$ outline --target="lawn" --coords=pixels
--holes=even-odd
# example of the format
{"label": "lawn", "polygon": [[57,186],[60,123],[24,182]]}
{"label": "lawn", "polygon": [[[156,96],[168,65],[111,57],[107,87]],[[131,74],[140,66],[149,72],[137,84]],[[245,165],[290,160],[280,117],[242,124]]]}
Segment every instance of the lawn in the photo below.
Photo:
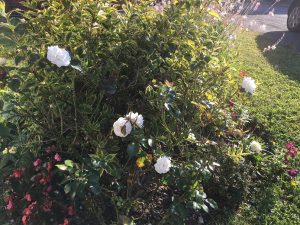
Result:
{"label": "lawn", "polygon": [[300,145],[300,106],[299,102],[300,90],[300,54],[295,52],[287,46],[277,46],[276,50],[263,53],[262,49],[273,43],[268,38],[260,36],[255,33],[245,33],[240,36],[239,42],[240,54],[238,67],[246,72],[257,81],[258,85],[257,91],[252,97],[249,106],[253,115],[262,128],[270,133],[273,137],[275,142],[284,143],[291,140]]}
{"label": "lawn", "polygon": [[[300,90],[300,54],[294,51],[287,46],[278,46],[275,50],[263,53],[263,48],[271,44],[269,39],[252,32],[247,32],[240,35],[238,41],[240,52],[237,69],[246,71],[248,75],[254,78],[258,84],[257,90],[248,103],[248,106],[256,122],[258,129],[268,142],[280,147],[284,146],[287,141],[292,140],[298,147],[300,143],[300,106],[299,102]],[[290,182],[285,181],[279,176],[277,180],[253,189],[248,201],[243,203],[234,216],[230,218],[228,224],[252,224],[270,224],[287,225],[300,224],[300,208],[299,187],[291,187]]]}

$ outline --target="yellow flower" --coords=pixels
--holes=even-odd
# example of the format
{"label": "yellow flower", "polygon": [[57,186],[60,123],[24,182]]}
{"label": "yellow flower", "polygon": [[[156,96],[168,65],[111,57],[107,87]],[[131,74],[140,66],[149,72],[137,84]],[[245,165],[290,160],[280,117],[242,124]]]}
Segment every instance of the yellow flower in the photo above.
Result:
{"label": "yellow flower", "polygon": [[296,187],[298,184],[298,182],[296,181],[291,181],[291,185],[294,187]]}
{"label": "yellow flower", "polygon": [[136,164],[138,168],[143,168],[145,165],[144,161],[145,163],[145,157],[141,157],[136,160]]}

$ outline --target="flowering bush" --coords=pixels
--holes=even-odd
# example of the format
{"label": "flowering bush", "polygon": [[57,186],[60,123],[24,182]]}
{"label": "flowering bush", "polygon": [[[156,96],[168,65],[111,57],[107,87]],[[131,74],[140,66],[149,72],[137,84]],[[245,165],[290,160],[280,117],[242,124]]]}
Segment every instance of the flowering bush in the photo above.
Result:
{"label": "flowering bush", "polygon": [[[5,185],[1,189],[3,210],[0,215],[0,220],[5,222],[13,220],[13,224],[74,224],[129,224],[150,222],[154,224],[194,224],[202,219],[202,214],[216,208],[212,183],[216,187],[236,181],[232,178],[236,168],[243,169],[243,162],[251,150],[244,147],[244,137],[248,119],[247,111],[234,103],[233,98],[243,95],[231,77],[232,50],[227,48],[229,40],[223,35],[225,28],[217,13],[208,8],[210,1],[179,1],[165,6],[163,10],[156,10],[148,0],[137,4],[117,4],[113,1],[77,0],[51,0],[46,2],[33,0],[23,3],[29,10],[22,13],[24,19],[7,18],[7,23],[1,25],[1,37],[4,41],[2,53],[13,62],[2,67],[3,105],[2,113],[5,120],[0,127],[2,155],[0,164],[1,178]],[[256,87],[254,80],[244,78],[243,88],[252,95]],[[228,193],[217,192],[222,195],[229,195],[236,191],[227,189]],[[237,178],[243,183],[244,173]]]}

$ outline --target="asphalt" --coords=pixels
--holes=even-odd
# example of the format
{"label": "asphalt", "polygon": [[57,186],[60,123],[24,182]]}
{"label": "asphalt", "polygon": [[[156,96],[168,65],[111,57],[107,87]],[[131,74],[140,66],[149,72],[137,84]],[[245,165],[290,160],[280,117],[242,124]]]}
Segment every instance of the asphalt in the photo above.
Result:
{"label": "asphalt", "polygon": [[[288,9],[292,1],[293,0],[281,0],[275,4],[276,0],[262,0],[259,8],[254,12],[250,15],[247,16],[247,21],[249,29],[260,32],[262,36],[265,36],[270,39],[271,42],[270,45],[276,43],[283,35],[283,38],[279,45],[288,46],[293,49],[294,49],[300,53],[300,32],[296,33],[288,31],[287,26],[287,15]],[[274,12],[274,16],[269,15],[270,10]]]}

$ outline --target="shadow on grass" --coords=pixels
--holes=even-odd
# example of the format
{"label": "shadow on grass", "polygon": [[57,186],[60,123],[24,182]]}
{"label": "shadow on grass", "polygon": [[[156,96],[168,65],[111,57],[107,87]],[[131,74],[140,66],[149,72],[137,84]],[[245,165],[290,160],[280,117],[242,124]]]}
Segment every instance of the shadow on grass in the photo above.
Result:
{"label": "shadow on grass", "polygon": [[300,81],[300,33],[296,33],[279,31],[273,31],[275,32],[270,32],[257,36],[256,41],[259,48],[262,52],[267,46],[275,44],[284,34],[283,40],[279,44],[275,50],[268,51],[264,53],[264,55],[272,66],[277,70],[278,70],[288,77],[289,79],[294,80]]}

